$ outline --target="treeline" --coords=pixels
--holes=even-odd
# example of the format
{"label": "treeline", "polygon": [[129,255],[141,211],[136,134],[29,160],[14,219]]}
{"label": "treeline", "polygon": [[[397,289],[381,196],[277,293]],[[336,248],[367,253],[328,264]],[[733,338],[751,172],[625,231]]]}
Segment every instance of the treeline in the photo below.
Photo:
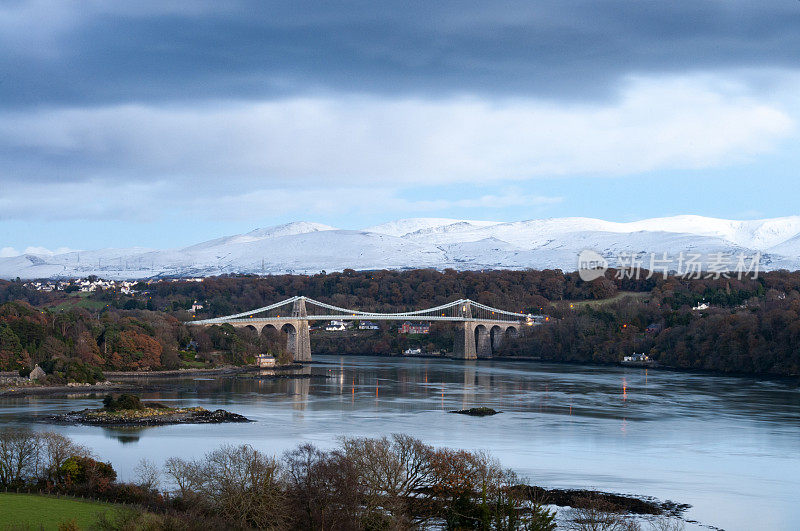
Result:
{"label": "treeline", "polygon": [[[540,311],[550,300],[573,299],[581,300],[603,298],[614,295],[616,287],[613,282],[589,284],[581,282],[576,273],[566,274],[556,270],[534,271],[512,271],[460,272],[452,270],[370,271],[345,270],[337,273],[310,275],[230,276],[210,277],[201,282],[161,282],[136,285],[147,295],[129,297],[111,293],[97,294],[97,299],[121,309],[156,309],[168,311],[187,309],[197,300],[205,306],[197,316],[220,316],[266,305],[297,295],[303,295],[338,306],[358,308],[368,311],[404,311],[439,305],[461,298],[469,298],[492,306],[520,310]],[[648,282],[641,282],[642,290]]]}
{"label": "treeline", "polygon": [[111,464],[100,461],[87,449],[58,434],[6,428],[0,431],[0,487],[81,496],[138,506],[140,510],[102,516],[96,527],[100,529],[149,529],[153,530],[212,529],[262,529],[285,530],[327,529],[473,529],[498,530],[531,529],[546,531],[555,529],[554,514],[532,498],[530,489],[519,488],[520,479],[486,453],[431,447],[412,437],[397,434],[381,438],[345,438],[333,449],[323,450],[306,443],[278,457],[265,454],[248,445],[226,445],[198,459],[168,458],[162,468],[146,461],[139,463],[135,482],[120,483]]}
{"label": "treeline", "polygon": [[241,364],[252,362],[255,355],[262,352],[271,352],[279,356],[285,355],[285,336],[280,333],[256,335],[248,330],[235,329],[229,325],[206,328],[186,326],[174,316],[167,313],[142,310],[130,311],[107,309],[95,313],[79,307],[57,312],[48,308],[35,308],[24,302],[8,302],[0,306],[0,371],[18,370],[26,376],[37,363],[47,374],[44,383],[55,384],[71,382],[84,382],[95,383],[103,378],[102,370],[144,370],[175,369],[190,363],[226,363]]}
{"label": "treeline", "polygon": [[498,308],[536,313],[547,309],[551,303],[561,301],[593,301],[612,298],[621,292],[653,293],[664,302],[675,309],[704,299],[715,305],[737,305],[752,297],[762,297],[771,289],[786,293],[800,288],[800,272],[779,271],[763,273],[756,279],[719,278],[683,280],[654,273],[650,279],[646,270],[639,278],[619,278],[616,271],[610,270],[605,277],[591,282],[583,282],[577,273],[565,273],[559,270],[527,271],[464,271],[444,270],[380,271],[360,272],[346,270],[339,273],[310,275],[228,276],[207,278],[201,282],[162,281],[138,286],[144,293],[130,297],[111,293],[98,294],[102,301],[114,307],[132,309],[152,309],[176,312],[190,307],[195,300],[205,307],[197,313],[197,318],[226,315],[271,304],[296,295],[303,295],[334,305],[368,311],[393,312],[418,309],[439,305],[461,298],[467,298]]}
{"label": "treeline", "polygon": [[[785,291],[760,285],[744,287],[730,283],[722,287],[699,283],[665,284],[642,297],[627,297],[603,304],[558,304],[553,307],[551,324],[526,330],[526,334],[507,343],[503,354],[513,356],[536,356],[544,360],[580,362],[615,363],[634,352],[647,354],[663,366],[675,368],[721,372],[774,375],[800,375],[800,291],[794,283],[765,283],[781,286]],[[703,301],[709,304],[708,308],[697,305]]]}
{"label": "treeline", "polygon": [[[225,315],[270,304],[295,295],[303,295],[336,305],[374,311],[404,311],[439,305],[460,298],[469,298],[491,306],[514,310],[535,311],[547,309],[552,302],[602,300],[614,297],[620,292],[653,292],[654,296],[675,309],[704,299],[712,304],[728,306],[739,304],[752,297],[762,297],[771,289],[787,294],[800,288],[800,272],[775,271],[763,273],[756,279],[715,278],[686,280],[654,274],[643,271],[640,278],[621,278],[614,269],[607,272],[606,277],[590,282],[583,282],[576,273],[565,273],[559,270],[495,271],[414,270],[410,271],[345,271],[335,273],[308,275],[230,276],[208,277],[201,282],[175,281],[140,282],[134,287],[138,292],[130,295],[100,290],[91,294],[87,299],[112,309],[162,311],[179,313],[198,301],[204,306],[196,316],[211,317]],[[60,301],[74,299],[74,293],[36,291],[20,282],[0,281],[0,302],[24,301],[34,306],[47,306]]]}
{"label": "treeline", "polygon": [[56,380],[60,379],[91,382],[101,377],[95,368],[132,370],[178,366],[177,346],[185,332],[179,321],[171,316],[149,312],[126,313],[114,311],[95,313],[79,308],[59,312],[34,307],[22,302],[9,302],[0,306],[0,370],[29,369],[37,363]]}
{"label": "treeline", "polygon": [[[576,273],[564,273],[558,270],[465,272],[424,270],[359,272],[347,270],[340,273],[311,275],[241,276],[211,277],[200,282],[166,281],[138,284],[134,295],[102,291],[77,300],[73,294],[38,292],[15,282],[0,282],[0,301],[14,299],[0,306],[0,370],[30,369],[37,362],[56,378],[88,382],[100,377],[92,368],[122,370],[175,368],[193,363],[247,363],[262,351],[285,357],[285,336],[277,332],[261,335],[226,325],[207,328],[187,327],[181,323],[193,317],[186,310],[196,301],[204,306],[196,318],[224,315],[267,305],[300,294],[343,307],[392,312],[424,308],[461,298],[470,298],[496,307],[551,315],[548,326],[525,328],[526,334],[515,341],[507,341],[499,355],[540,357],[545,360],[613,363],[634,352],[646,352],[666,367],[763,374],[796,374],[800,372],[798,327],[800,272],[775,271],[761,274],[757,279],[715,278],[687,279],[642,273],[641,278],[621,278],[610,270],[607,277],[584,283]],[[421,346],[429,350],[451,350],[452,330],[434,326],[430,336],[422,338],[400,337],[392,327],[383,326],[379,332],[335,336],[312,333],[313,349],[318,353],[361,353],[396,354],[408,346]],[[707,310],[692,310],[700,303],[711,305]],[[93,310],[69,304],[94,304]]]}

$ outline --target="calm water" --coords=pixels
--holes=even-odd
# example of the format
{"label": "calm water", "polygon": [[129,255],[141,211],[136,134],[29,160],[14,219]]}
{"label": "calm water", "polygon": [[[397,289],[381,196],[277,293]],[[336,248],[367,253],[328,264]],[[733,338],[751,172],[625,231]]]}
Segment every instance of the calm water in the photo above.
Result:
{"label": "calm water", "polygon": [[[305,440],[323,446],[333,445],[339,435],[378,435],[402,431],[432,444],[472,449],[486,449],[535,484],[553,487],[589,487],[603,490],[653,496],[694,505],[686,517],[727,529],[800,529],[800,389],[792,383],[632,369],[517,362],[478,362],[318,356],[310,370],[316,375],[327,375],[331,378],[298,380],[218,379],[188,379],[175,383],[175,390],[144,395],[166,403],[228,409],[258,421],[250,424],[164,426],[133,431],[77,426],[38,426],[61,431],[112,462],[122,478],[130,477],[138,460],[145,457],[159,463],[171,455],[197,456],[224,443],[246,442],[268,452],[282,452]],[[99,399],[27,397],[0,401],[1,425],[27,425],[32,417],[99,405]],[[480,418],[448,414],[449,410],[483,405],[504,411],[502,415]]]}

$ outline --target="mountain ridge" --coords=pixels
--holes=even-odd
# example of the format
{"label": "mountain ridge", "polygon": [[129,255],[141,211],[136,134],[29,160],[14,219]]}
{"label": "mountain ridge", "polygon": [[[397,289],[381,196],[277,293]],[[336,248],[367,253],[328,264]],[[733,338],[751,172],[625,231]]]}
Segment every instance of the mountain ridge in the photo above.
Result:
{"label": "mountain ridge", "polygon": [[577,269],[577,255],[584,249],[592,249],[607,257],[627,253],[693,253],[762,254],[763,269],[800,269],[800,216],[738,221],[692,215],[681,215],[621,223],[592,218],[568,217],[505,222],[441,218],[407,218],[356,230],[347,230],[313,222],[301,221],[260,228],[241,234],[226,236],[174,249],[117,248],[49,254],[28,253],[0,259],[0,278],[53,278],[76,277],[94,274],[105,278],[130,279],[170,276],[204,276],[235,273],[273,274],[286,273],[313,273],[346,269],[397,269],[416,268],[495,269],[556,268],[569,271]]}

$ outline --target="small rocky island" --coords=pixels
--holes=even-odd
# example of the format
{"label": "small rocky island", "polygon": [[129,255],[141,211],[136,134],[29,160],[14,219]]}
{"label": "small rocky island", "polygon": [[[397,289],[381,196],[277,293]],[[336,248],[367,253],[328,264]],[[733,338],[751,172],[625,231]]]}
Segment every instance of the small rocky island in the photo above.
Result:
{"label": "small rocky island", "polygon": [[172,408],[156,402],[142,402],[138,396],[127,394],[123,394],[116,398],[110,395],[106,395],[103,401],[104,407],[93,409],[89,408],[50,417],[49,421],[64,424],[80,424],[100,426],[132,427],[143,426],[156,426],[178,424],[193,424],[239,422],[252,422],[244,416],[220,409],[211,411],[199,407],[181,408]]}
{"label": "small rocky island", "polygon": [[482,417],[494,415],[500,413],[500,412],[488,407],[476,407],[468,409],[451,411],[451,413],[461,414],[465,415]]}

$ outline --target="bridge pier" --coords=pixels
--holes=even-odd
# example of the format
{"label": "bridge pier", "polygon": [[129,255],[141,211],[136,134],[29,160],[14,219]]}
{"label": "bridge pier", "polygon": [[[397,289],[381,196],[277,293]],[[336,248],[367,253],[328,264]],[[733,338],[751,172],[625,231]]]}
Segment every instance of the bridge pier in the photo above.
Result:
{"label": "bridge pier", "polygon": [[474,325],[471,321],[458,322],[454,344],[453,357],[460,359],[477,359],[477,354],[475,338],[475,330]]}
{"label": "bridge pier", "polygon": [[292,355],[293,361],[298,362],[309,362],[313,359],[311,357],[310,334],[310,328],[307,320],[301,320],[296,322],[294,333],[290,333],[287,339],[287,349]]}
{"label": "bridge pier", "polygon": [[310,330],[305,302],[305,297],[301,297],[293,303],[292,316],[297,319],[295,326],[295,335],[293,339],[289,336],[287,348],[292,353],[294,362],[311,362]]}

